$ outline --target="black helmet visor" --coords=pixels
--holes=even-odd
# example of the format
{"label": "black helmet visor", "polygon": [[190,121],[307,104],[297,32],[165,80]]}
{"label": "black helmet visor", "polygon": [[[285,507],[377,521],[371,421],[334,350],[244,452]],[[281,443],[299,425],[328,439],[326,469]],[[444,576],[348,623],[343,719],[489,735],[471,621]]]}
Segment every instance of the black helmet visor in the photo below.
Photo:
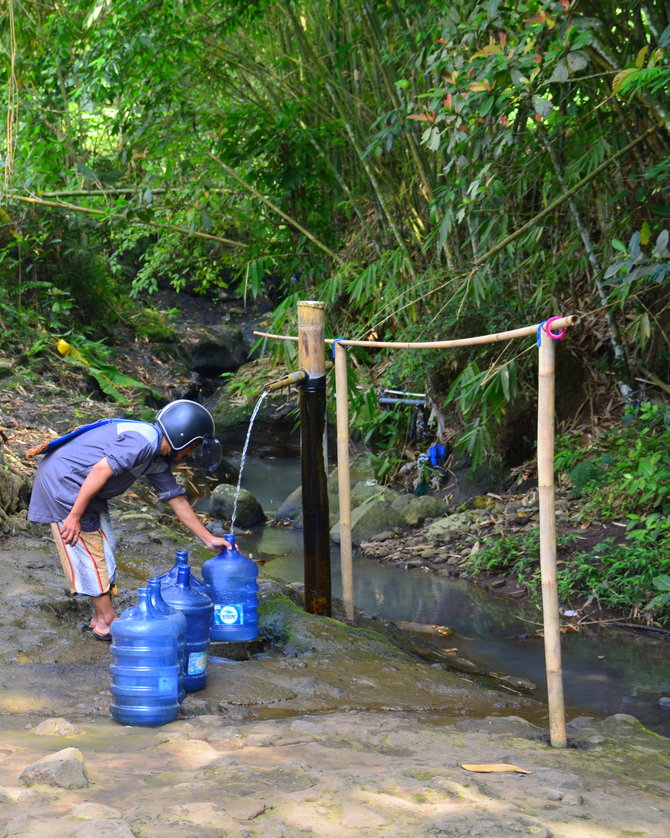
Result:
{"label": "black helmet visor", "polygon": [[205,437],[200,445],[196,449],[191,458],[194,465],[208,472],[212,472],[217,468],[221,461],[222,455],[222,449],[219,440],[211,437]]}

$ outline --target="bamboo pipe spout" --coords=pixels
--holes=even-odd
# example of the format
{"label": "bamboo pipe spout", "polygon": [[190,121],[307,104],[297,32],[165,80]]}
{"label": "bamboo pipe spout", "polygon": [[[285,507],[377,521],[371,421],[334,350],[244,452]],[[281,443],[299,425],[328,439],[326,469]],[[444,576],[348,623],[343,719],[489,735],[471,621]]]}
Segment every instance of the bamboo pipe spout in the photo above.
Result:
{"label": "bamboo pipe spout", "polygon": [[289,373],[278,380],[265,385],[264,392],[270,392],[288,387],[292,385],[297,384],[303,381],[308,377],[308,373],[302,369]]}

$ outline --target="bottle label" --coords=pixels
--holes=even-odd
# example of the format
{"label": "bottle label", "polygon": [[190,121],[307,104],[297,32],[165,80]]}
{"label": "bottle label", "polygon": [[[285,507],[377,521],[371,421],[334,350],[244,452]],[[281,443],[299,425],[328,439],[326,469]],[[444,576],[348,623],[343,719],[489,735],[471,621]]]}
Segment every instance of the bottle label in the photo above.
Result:
{"label": "bottle label", "polygon": [[197,653],[193,653],[189,655],[188,660],[187,675],[198,675],[202,674],[206,671],[207,657],[207,652],[199,652]]}
{"label": "bottle label", "polygon": [[163,676],[159,678],[158,690],[161,696],[167,696],[177,698],[178,694],[178,677],[176,676]]}
{"label": "bottle label", "polygon": [[244,609],[242,604],[214,604],[214,625],[244,625]]}

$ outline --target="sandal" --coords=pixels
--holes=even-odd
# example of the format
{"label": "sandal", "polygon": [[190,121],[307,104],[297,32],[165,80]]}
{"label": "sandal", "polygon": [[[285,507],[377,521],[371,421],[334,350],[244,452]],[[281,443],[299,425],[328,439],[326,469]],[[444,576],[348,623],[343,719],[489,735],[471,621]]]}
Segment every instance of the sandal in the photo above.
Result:
{"label": "sandal", "polygon": [[99,633],[97,630],[92,627],[89,627],[88,631],[94,639],[104,642],[111,642],[112,638],[111,633],[103,634]]}

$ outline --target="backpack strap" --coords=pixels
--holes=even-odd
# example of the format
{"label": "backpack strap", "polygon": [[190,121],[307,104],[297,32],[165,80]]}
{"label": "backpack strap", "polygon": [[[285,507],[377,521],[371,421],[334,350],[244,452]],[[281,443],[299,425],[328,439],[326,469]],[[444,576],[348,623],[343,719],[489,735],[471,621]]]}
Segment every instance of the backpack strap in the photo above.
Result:
{"label": "backpack strap", "polygon": [[[135,424],[151,424],[135,420],[114,418],[112,419],[102,419],[90,424],[80,426],[65,434],[59,437],[46,440],[31,448],[25,454],[26,459],[31,459],[41,454],[48,454],[55,450],[68,441],[86,432],[98,427],[109,424],[118,424],[122,423]],[[160,450],[163,436],[161,430],[157,426],[152,425],[155,429],[157,434],[157,438],[153,452],[147,463],[146,467],[140,472],[140,476],[144,474],[152,464]]]}
{"label": "backpack strap", "polygon": [[71,439],[79,435],[95,428],[119,420],[107,419],[101,419],[94,423],[80,426],[61,436],[44,440],[42,442],[26,451],[25,456],[28,460],[44,453],[49,453]]}
{"label": "backpack strap", "polygon": [[148,425],[152,427],[156,433],[156,439],[153,452],[146,461],[146,465],[141,470],[137,471],[133,470],[137,477],[145,474],[151,466],[159,453],[163,438],[163,434],[160,428],[155,424],[146,422],[142,422],[138,420],[124,419],[113,419],[109,421],[118,424],[131,425],[135,424]]}

